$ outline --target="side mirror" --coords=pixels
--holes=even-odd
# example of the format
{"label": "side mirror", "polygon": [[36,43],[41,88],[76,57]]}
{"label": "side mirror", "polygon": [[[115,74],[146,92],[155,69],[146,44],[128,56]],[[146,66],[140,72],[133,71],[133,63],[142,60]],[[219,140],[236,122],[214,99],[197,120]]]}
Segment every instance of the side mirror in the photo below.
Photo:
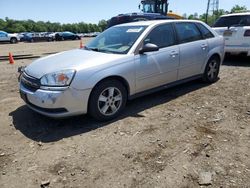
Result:
{"label": "side mirror", "polygon": [[144,54],[142,53],[149,52],[158,51],[159,49],[160,48],[156,45],[151,43],[149,43],[145,44],[139,51],[139,54]]}

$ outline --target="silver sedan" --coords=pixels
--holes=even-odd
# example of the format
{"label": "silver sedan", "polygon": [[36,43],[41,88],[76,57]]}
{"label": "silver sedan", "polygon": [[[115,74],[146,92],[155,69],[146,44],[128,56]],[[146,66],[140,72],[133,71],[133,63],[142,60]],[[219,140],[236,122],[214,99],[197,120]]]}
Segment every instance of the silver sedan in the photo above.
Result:
{"label": "silver sedan", "polygon": [[81,49],[76,49],[59,53],[42,58],[35,61],[25,68],[21,75],[20,84],[20,92],[21,96],[29,107],[35,111],[44,115],[57,118],[88,113],[96,119],[106,121],[117,117],[125,107],[127,100],[149,93],[195,79],[201,78],[205,81],[210,83],[215,82],[218,78],[220,66],[224,56],[224,42],[223,38],[205,24],[199,21],[177,20],[151,21],[137,22],[114,26],[103,32]]}

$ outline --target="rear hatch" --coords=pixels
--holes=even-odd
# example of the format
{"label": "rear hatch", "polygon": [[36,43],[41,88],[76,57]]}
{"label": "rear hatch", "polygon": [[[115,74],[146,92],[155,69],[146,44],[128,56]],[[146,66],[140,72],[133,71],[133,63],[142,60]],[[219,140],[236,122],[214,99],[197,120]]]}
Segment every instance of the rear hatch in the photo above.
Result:
{"label": "rear hatch", "polygon": [[242,27],[231,27],[228,29],[224,31],[223,35],[225,39],[225,45],[227,46],[231,46],[250,47],[250,38],[249,34],[250,30],[250,26],[246,26]]}

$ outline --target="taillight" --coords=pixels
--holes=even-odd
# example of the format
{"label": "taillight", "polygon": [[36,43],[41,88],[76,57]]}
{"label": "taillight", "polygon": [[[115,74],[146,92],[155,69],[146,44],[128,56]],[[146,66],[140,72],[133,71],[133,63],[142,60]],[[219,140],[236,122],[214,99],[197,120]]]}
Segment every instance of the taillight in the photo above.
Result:
{"label": "taillight", "polygon": [[245,37],[250,37],[250,30],[246,30],[244,34]]}

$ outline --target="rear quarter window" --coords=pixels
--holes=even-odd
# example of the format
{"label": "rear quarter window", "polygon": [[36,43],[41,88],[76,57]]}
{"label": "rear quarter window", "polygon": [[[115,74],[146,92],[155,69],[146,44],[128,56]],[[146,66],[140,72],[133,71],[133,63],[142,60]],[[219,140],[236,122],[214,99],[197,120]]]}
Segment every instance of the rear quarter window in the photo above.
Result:
{"label": "rear quarter window", "polygon": [[209,38],[213,38],[214,36],[212,32],[203,25],[199,23],[197,23],[198,26],[202,34],[203,38],[208,39]]}

